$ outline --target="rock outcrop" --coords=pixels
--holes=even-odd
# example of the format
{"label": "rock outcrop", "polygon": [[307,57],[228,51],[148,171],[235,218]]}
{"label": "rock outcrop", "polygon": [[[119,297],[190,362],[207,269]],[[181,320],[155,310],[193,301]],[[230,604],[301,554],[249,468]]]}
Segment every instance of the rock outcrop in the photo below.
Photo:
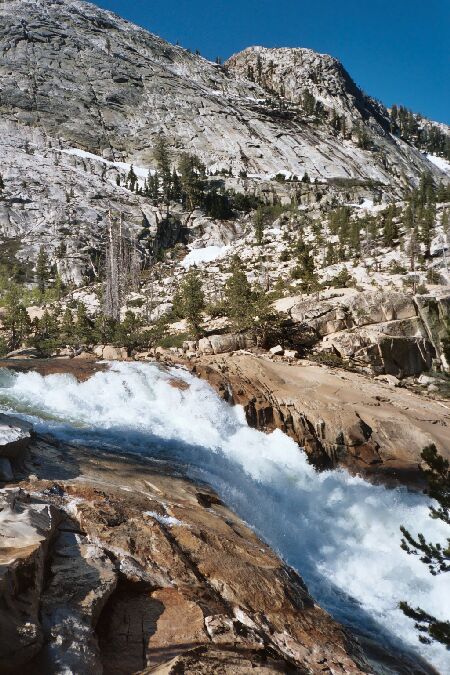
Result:
{"label": "rock outcrop", "polygon": [[313,601],[300,577],[276,557],[206,486],[198,486],[179,475],[172,475],[158,463],[143,462],[131,457],[115,457],[102,452],[64,446],[49,439],[39,439],[33,444],[18,487],[0,493],[1,550],[0,665],[1,672],[103,673],[116,675],[142,672],[263,673],[292,672],[322,673],[324,669],[346,674],[370,671],[358,644]]}
{"label": "rock outcrop", "polygon": [[11,462],[17,459],[28,446],[32,439],[33,435],[32,425],[24,421],[14,417],[0,413],[0,483],[11,480],[13,476]]}
{"label": "rock outcrop", "polygon": [[392,387],[390,382],[370,381],[366,376],[342,370],[327,368],[308,361],[298,361],[293,364],[253,355],[237,353],[225,356],[202,356],[191,366],[196,374],[209,381],[224,399],[244,407],[248,423],[252,426],[269,431],[279,428],[298,442],[306,451],[315,465],[321,468],[343,466],[353,472],[384,481],[398,481],[417,485],[421,450],[427,445],[434,442],[443,455],[450,458],[449,434],[450,420],[450,406],[447,402],[427,400],[407,390]]}
{"label": "rock outcrop", "polygon": [[436,363],[441,367],[448,368],[443,354],[441,341],[444,336],[446,321],[450,315],[450,297],[447,292],[431,296],[414,296],[391,290],[364,292],[346,290],[331,294],[323,300],[309,298],[292,305],[288,312],[291,322],[288,331],[289,339],[298,347],[313,347],[318,351],[333,353],[372,374],[389,374],[400,378],[417,375],[428,370]]}

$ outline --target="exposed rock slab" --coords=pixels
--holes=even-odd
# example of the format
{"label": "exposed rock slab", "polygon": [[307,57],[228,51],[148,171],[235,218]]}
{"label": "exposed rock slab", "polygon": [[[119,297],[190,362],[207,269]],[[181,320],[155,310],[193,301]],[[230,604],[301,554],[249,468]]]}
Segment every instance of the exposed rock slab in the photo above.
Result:
{"label": "exposed rock slab", "polygon": [[402,388],[393,388],[386,384],[352,372],[328,368],[306,361],[290,364],[248,354],[235,354],[224,356],[204,356],[195,363],[194,371],[211,383],[223,398],[244,406],[249,424],[262,429],[270,430],[280,428],[304,447],[314,463],[320,466],[345,466],[354,471],[387,479],[391,477],[409,482],[416,479],[421,450],[430,443],[435,443],[443,455],[450,457],[450,404],[446,401],[431,401]]}
{"label": "exposed rock slab", "polygon": [[[0,514],[13,533],[2,550],[2,589],[9,593],[7,607],[0,618],[7,629],[0,632],[0,656],[13,673],[26,666],[29,672],[76,672],[127,675],[131,672],[150,672],[243,673],[250,669],[263,673],[296,672],[322,673],[325,666],[336,673],[357,673],[370,671],[356,642],[313,601],[300,577],[284,563],[206,487],[199,487],[163,465],[61,445],[48,439],[34,442],[23,472],[36,474],[8,492],[8,505]],[[23,560],[34,575],[18,577]]]}
{"label": "exposed rock slab", "polygon": [[314,347],[320,351],[329,351],[368,370],[374,374],[388,374],[400,377],[413,376],[430,369],[435,358],[443,367],[447,366],[443,356],[441,343],[450,311],[450,297],[442,293],[436,297],[428,296],[413,296],[396,291],[378,291],[361,293],[353,290],[347,290],[331,298],[302,300],[289,308],[289,315],[293,325],[290,329],[290,338],[300,346]]}

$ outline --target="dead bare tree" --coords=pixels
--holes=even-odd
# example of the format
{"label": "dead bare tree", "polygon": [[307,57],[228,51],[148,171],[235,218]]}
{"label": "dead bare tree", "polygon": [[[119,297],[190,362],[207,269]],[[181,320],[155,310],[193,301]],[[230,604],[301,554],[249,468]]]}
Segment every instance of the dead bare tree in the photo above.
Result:
{"label": "dead bare tree", "polygon": [[139,289],[140,265],[140,256],[136,240],[124,226],[122,212],[118,219],[114,218],[110,210],[108,214],[108,222],[106,252],[106,280],[104,310],[106,315],[116,321],[120,321],[120,310],[128,293]]}

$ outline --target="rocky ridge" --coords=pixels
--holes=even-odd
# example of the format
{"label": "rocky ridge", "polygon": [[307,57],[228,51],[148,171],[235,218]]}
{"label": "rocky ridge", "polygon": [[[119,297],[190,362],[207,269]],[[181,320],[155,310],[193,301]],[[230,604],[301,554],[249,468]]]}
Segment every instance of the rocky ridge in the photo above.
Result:
{"label": "rocky ridge", "polygon": [[[212,172],[231,169],[232,174],[221,181],[226,187],[263,196],[265,200],[291,199],[292,187],[281,186],[271,180],[275,174],[307,176],[326,185],[340,179],[350,188],[378,185],[381,192],[398,194],[427,170],[439,180],[445,174],[412,147],[385,131],[385,110],[363,95],[335,59],[305,50],[249,50],[234,57],[222,68],[88,3],[65,0],[44,1],[9,0],[0,4],[0,51],[0,144],[5,191],[0,202],[0,235],[13,242],[20,260],[33,266],[39,244],[44,242],[62,277],[80,284],[83,278],[95,279],[110,209],[121,213],[126,226],[137,235],[143,225],[150,228],[153,238],[160,237],[159,224],[164,221],[164,211],[154,207],[149,199],[135,194],[123,187],[131,163],[135,166],[140,183],[155,166],[154,147],[159,132],[166,134],[174,161],[184,152],[195,152]],[[366,125],[378,148],[362,150],[355,139],[341,140],[325,125],[317,125],[296,106],[296,95],[307,86],[325,103],[345,112],[350,120]],[[165,224],[164,243],[169,246],[183,239],[192,242],[212,229],[211,243],[227,243],[242,231],[242,224],[226,226],[181,212],[172,228]],[[271,92],[245,77],[245,71],[258,54],[282,76],[288,90],[283,98],[274,83]],[[280,110],[280,102],[293,109]]]}

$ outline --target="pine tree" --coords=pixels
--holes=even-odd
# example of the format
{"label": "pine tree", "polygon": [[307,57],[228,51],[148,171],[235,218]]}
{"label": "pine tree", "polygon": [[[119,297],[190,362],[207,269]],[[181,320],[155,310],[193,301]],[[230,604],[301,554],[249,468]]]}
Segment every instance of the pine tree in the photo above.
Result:
{"label": "pine tree", "polygon": [[62,278],[58,272],[57,271],[55,278],[54,284],[53,286],[55,294],[57,300],[60,300],[62,297],[64,292],[65,286],[63,282]]}
{"label": "pine tree", "polygon": [[177,172],[174,167],[172,174],[171,183],[171,198],[175,201],[181,200],[182,196],[182,188],[180,179]]}
{"label": "pine tree", "polygon": [[311,293],[318,290],[319,286],[319,280],[315,270],[314,258],[311,254],[311,249],[306,244],[301,234],[296,242],[295,253],[297,260],[297,264],[292,273],[292,277],[301,281],[301,290],[307,293]]}
{"label": "pine tree", "polygon": [[34,334],[31,340],[33,346],[42,351],[48,353],[50,353],[55,350],[60,343],[61,336],[59,322],[59,312],[55,310],[54,312],[50,312],[46,308],[41,318],[35,319],[34,326]]}
{"label": "pine tree", "polygon": [[102,312],[101,312],[95,317],[94,330],[95,341],[101,344],[108,344],[116,342],[117,332],[117,328],[120,322]]}
{"label": "pine tree", "polygon": [[142,326],[142,322],[139,317],[136,316],[134,312],[127,310],[123,320],[117,325],[116,330],[117,335],[116,338],[122,346],[127,347],[128,353],[139,344],[140,339],[139,330]]}
{"label": "pine tree", "polygon": [[431,203],[426,206],[423,211],[420,221],[420,240],[425,246],[425,256],[429,258],[432,236],[432,231],[434,227],[436,215],[436,210],[435,205]]}
{"label": "pine tree", "polygon": [[188,271],[182,282],[174,300],[174,306],[181,316],[187,320],[195,338],[199,337],[202,331],[201,326],[205,301],[200,274],[196,267],[192,266]]}
{"label": "pine tree", "polygon": [[172,175],[171,170],[169,150],[167,140],[161,132],[157,138],[154,150],[154,154],[162,184],[162,189],[164,201],[168,203],[170,198],[171,188],[171,181]]}
{"label": "pine tree", "polygon": [[307,172],[305,170],[304,176],[303,174],[302,181],[304,183],[308,183],[308,185],[311,181],[309,176]]}
{"label": "pine tree", "polygon": [[91,343],[93,336],[93,323],[87,314],[87,310],[85,304],[81,302],[77,303],[77,319],[75,325],[75,336],[80,343]]}
{"label": "pine tree", "polygon": [[254,309],[253,302],[254,300],[250,283],[249,283],[241,260],[238,256],[234,256],[231,265],[231,275],[226,283],[225,290],[227,313],[235,330],[240,331],[247,330],[253,326],[253,319]]}
{"label": "pine tree", "polygon": [[29,336],[31,328],[31,322],[27,311],[21,300],[19,289],[14,285],[6,295],[4,306],[4,314],[2,318],[3,327],[9,332],[8,347],[11,350],[19,349],[25,339]]}
{"label": "pine tree", "polygon": [[314,96],[307,89],[302,96],[302,107],[306,115],[311,116],[315,115],[316,109],[316,100]]}
{"label": "pine tree", "polygon": [[193,209],[201,205],[203,200],[203,181],[205,173],[205,168],[201,161],[196,155],[189,154],[185,154],[180,158],[178,170],[179,169],[181,184],[183,195],[183,202],[188,209]]}
{"label": "pine tree", "polygon": [[41,245],[38,255],[36,265],[36,277],[39,291],[42,295],[45,291],[49,278],[50,274],[49,265],[49,261],[48,256],[43,245]]}
{"label": "pine tree", "polygon": [[[442,521],[445,525],[450,526],[450,473],[449,462],[438,454],[435,444],[423,448],[421,456],[426,468],[420,470],[427,482],[427,494],[437,502],[437,506],[431,505],[429,509],[431,519]],[[400,547],[410,555],[419,556],[420,561],[428,566],[430,573],[434,576],[450,571],[450,535],[444,543],[438,543],[428,542],[421,532],[415,537],[402,525],[401,530],[403,536]],[[450,621],[439,620],[419,607],[413,608],[406,602],[401,602],[399,606],[404,614],[415,621],[415,626],[419,633],[419,640],[426,644],[436,641],[445,645],[450,649]]]}
{"label": "pine tree", "polygon": [[371,138],[369,132],[363,124],[358,127],[357,132],[357,143],[358,147],[365,150],[369,150],[372,145]]}
{"label": "pine tree", "polygon": [[61,328],[61,336],[62,342],[67,345],[71,345],[75,336],[75,326],[72,311],[67,307],[65,310],[63,315],[60,330]]}
{"label": "pine tree", "polygon": [[262,78],[262,60],[260,54],[258,54],[257,58],[256,67],[258,78],[258,83],[261,84]]}
{"label": "pine tree", "polygon": [[383,222],[383,241],[385,245],[390,247],[394,244],[394,240],[398,238],[398,228],[394,220],[396,214],[395,205],[390,205],[384,215]]}
{"label": "pine tree", "polygon": [[138,179],[136,174],[135,173],[133,165],[131,165],[127,176],[127,186],[130,191],[134,192],[138,186]]}

